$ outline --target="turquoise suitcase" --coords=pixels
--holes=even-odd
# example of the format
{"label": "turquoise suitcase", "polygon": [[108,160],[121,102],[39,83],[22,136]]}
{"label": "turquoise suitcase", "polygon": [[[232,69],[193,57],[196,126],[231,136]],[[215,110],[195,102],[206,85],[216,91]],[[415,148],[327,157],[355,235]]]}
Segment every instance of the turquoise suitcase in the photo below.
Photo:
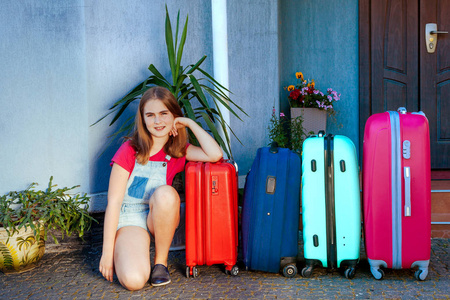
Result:
{"label": "turquoise suitcase", "polygon": [[358,161],[355,146],[349,138],[339,135],[324,135],[324,131],[318,134],[307,138],[303,144],[302,163],[302,205],[304,256],[306,264],[301,273],[305,277],[311,276],[314,267],[318,265],[328,268],[342,268],[346,277],[352,279],[355,274],[355,268],[359,260],[360,254],[361,230],[361,210]]}

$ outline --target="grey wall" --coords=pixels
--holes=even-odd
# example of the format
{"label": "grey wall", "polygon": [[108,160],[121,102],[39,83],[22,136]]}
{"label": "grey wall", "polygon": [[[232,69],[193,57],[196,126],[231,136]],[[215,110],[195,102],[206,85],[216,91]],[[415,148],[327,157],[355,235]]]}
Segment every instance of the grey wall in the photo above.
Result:
{"label": "grey wall", "polygon": [[[0,11],[0,106],[0,195],[12,190],[23,189],[32,182],[38,182],[44,189],[51,174],[59,186],[81,185],[80,191],[95,194],[107,191],[110,168],[108,163],[121,142],[116,140],[110,146],[108,136],[118,128],[108,127],[109,119],[93,127],[89,126],[106,113],[109,107],[150,74],[147,68],[151,62],[165,75],[169,75],[164,35],[165,1],[159,0],[108,1],[104,0],[63,0],[57,1],[35,0],[3,0]],[[232,139],[232,149],[243,176],[249,170],[257,148],[268,145],[267,129],[273,106],[286,110],[287,100],[282,88],[290,82],[297,70],[315,79],[319,88],[332,87],[342,93],[337,121],[343,125],[342,129],[329,128],[334,132],[349,135],[356,143],[358,135],[357,28],[357,1],[228,0],[229,87],[232,99],[248,113],[249,117],[242,116],[243,122],[232,116],[231,125],[243,145]],[[179,8],[181,21],[189,14],[188,36],[182,65],[194,63],[204,55],[209,56],[202,67],[213,75],[211,15],[211,0],[167,0],[173,27]],[[136,107],[132,106],[125,116],[134,114]]]}
{"label": "grey wall", "polygon": [[[324,90],[330,87],[341,93],[341,100],[336,105],[337,114],[335,120],[328,118],[327,131],[336,134],[343,134],[351,138],[358,148],[359,120],[359,96],[358,89],[359,85],[358,68],[358,0],[338,0],[334,1],[324,0],[309,1],[281,0],[280,26],[281,70],[281,88],[296,83],[295,72],[302,72],[306,78],[315,79],[317,89]],[[287,112],[289,108],[286,91],[280,88],[280,101],[281,109]]]}
{"label": "grey wall", "polygon": [[0,12],[0,141],[0,194],[6,193],[11,190],[22,190],[32,182],[38,182],[41,188],[45,188],[51,175],[55,175],[55,182],[69,186],[81,184],[84,190],[89,191],[88,129],[88,103],[86,83],[86,52],[84,22],[84,1],[67,0],[58,2],[26,0],[22,1],[2,1]]}
{"label": "grey wall", "polygon": [[228,0],[228,29],[229,65],[230,88],[233,93],[233,97],[242,107],[249,116],[242,118],[244,122],[239,121],[236,117],[232,119],[232,127],[242,144],[233,139],[232,149],[237,161],[241,175],[245,175],[249,170],[258,148],[269,145],[268,128],[273,106],[278,109],[279,103],[279,69],[278,62],[279,58],[278,51],[278,5],[277,1],[266,0],[252,1]]}

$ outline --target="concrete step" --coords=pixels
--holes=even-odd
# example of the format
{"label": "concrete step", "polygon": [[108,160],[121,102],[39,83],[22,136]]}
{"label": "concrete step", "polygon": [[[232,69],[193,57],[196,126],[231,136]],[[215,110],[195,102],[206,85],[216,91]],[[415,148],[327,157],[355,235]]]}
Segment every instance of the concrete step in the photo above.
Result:
{"label": "concrete step", "polygon": [[434,179],[431,183],[431,220],[432,224],[431,227],[431,234],[432,238],[450,238],[450,180],[444,179]]}

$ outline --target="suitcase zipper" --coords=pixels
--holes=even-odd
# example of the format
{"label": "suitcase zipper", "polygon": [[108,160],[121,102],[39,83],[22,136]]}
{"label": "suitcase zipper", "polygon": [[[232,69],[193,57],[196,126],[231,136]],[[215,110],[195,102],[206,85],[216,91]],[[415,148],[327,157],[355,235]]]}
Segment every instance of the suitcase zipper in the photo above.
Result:
{"label": "suitcase zipper", "polygon": [[401,255],[402,249],[402,209],[401,205],[402,197],[402,180],[401,157],[402,149],[400,139],[401,139],[400,132],[400,118],[398,112],[389,112],[390,116],[391,130],[391,169],[392,187],[391,186],[392,201],[392,268],[396,269],[400,269],[402,259]]}
{"label": "suitcase zipper", "polygon": [[327,244],[327,256],[328,264],[327,262],[329,268],[335,268],[337,264],[336,230],[335,210],[334,183],[334,144],[333,135],[327,134],[324,138],[324,146],[325,184],[326,220]]}

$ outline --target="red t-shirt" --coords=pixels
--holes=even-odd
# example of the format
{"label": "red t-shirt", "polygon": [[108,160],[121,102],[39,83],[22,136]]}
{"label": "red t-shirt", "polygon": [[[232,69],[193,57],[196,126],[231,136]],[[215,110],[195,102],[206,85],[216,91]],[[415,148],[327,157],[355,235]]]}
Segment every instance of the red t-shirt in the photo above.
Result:
{"label": "red t-shirt", "polygon": [[[136,154],[135,149],[131,146],[130,141],[125,141],[117,151],[111,161],[111,166],[116,163],[132,174],[136,161],[135,153]],[[186,159],[185,155],[184,157],[178,158],[171,157],[168,163],[167,169],[166,180],[168,185],[171,185],[174,177],[176,174],[184,170]],[[158,153],[150,157],[148,161],[165,161],[166,154],[162,148]],[[188,143],[187,147],[190,145]]]}

